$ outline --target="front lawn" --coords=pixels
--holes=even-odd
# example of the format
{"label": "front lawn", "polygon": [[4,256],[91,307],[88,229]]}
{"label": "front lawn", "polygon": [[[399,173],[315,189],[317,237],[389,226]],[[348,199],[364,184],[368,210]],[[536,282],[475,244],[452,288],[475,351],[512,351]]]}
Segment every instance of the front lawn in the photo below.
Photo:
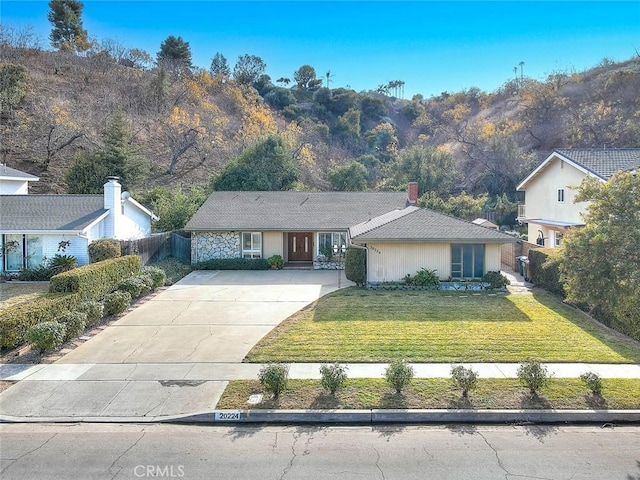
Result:
{"label": "front lawn", "polygon": [[534,293],[498,295],[432,291],[378,291],[350,288],[335,292],[320,299],[316,303],[285,321],[259,342],[246,357],[249,362],[385,362],[401,358],[411,362],[521,362],[530,357],[545,362],[640,363],[640,348],[637,343],[619,335],[594,322],[581,312],[564,304],[551,294],[535,289]]}

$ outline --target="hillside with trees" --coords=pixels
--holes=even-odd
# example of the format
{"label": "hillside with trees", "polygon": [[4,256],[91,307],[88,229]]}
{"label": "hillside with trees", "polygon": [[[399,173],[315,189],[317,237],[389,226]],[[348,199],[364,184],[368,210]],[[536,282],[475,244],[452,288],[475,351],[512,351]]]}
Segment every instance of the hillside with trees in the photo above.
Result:
{"label": "hillside with trees", "polygon": [[[358,92],[345,88],[331,88],[332,72],[319,76],[312,65],[303,65],[288,78],[270,79],[265,61],[249,53],[238,57],[233,66],[223,53],[212,51],[209,70],[193,67],[189,43],[179,36],[166,37],[155,56],[142,50],[126,48],[111,40],[90,40],[79,21],[69,29],[57,25],[53,8],[51,49],[45,49],[33,35],[2,24],[0,32],[0,162],[41,177],[32,187],[32,193],[98,192],[106,174],[119,174],[125,185],[151,205],[171,204],[176,195],[199,202],[209,189],[269,189],[350,190],[403,189],[409,179],[418,179],[422,204],[471,218],[483,210],[495,210],[505,224],[514,218],[517,183],[554,148],[593,147],[640,147],[640,55],[618,64],[606,59],[589,70],[555,72],[542,81],[516,75],[493,93],[474,89],[403,100],[404,82],[396,79],[369,91]],[[71,0],[54,0],[50,4],[80,4]]]}

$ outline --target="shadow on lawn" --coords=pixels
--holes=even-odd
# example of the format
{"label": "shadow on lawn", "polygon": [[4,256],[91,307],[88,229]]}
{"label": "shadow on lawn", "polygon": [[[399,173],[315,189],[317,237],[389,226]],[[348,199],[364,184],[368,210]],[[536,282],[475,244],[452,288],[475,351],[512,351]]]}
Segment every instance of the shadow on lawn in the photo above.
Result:
{"label": "shadow on lawn", "polygon": [[602,343],[615,352],[626,359],[630,363],[636,363],[640,362],[640,342],[633,339],[602,324],[590,316],[585,312],[575,307],[562,303],[562,299],[548,292],[534,289],[532,292],[535,300],[558,315],[566,319],[594,339]]}

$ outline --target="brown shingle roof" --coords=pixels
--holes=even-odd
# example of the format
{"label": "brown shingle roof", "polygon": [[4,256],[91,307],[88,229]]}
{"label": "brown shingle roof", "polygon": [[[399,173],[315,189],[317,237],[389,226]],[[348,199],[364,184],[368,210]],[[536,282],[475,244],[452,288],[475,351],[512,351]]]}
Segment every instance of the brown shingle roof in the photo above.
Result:
{"label": "brown shingle roof", "polygon": [[516,242],[516,238],[494,230],[485,228],[457,218],[427,209],[415,209],[409,213],[363,233],[351,235],[352,239],[361,242],[374,240],[385,241],[458,242],[507,243]]}
{"label": "brown shingle roof", "polygon": [[274,192],[219,191],[212,194],[185,226],[185,230],[194,231],[227,230],[291,231],[346,230],[351,226],[391,211],[406,207],[406,192]]}

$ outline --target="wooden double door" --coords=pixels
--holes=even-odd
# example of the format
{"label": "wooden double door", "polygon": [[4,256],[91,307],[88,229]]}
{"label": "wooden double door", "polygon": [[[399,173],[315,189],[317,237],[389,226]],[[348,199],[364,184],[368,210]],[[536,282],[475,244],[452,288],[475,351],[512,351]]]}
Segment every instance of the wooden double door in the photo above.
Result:
{"label": "wooden double door", "polygon": [[288,232],[288,261],[294,262],[313,261],[313,232]]}

